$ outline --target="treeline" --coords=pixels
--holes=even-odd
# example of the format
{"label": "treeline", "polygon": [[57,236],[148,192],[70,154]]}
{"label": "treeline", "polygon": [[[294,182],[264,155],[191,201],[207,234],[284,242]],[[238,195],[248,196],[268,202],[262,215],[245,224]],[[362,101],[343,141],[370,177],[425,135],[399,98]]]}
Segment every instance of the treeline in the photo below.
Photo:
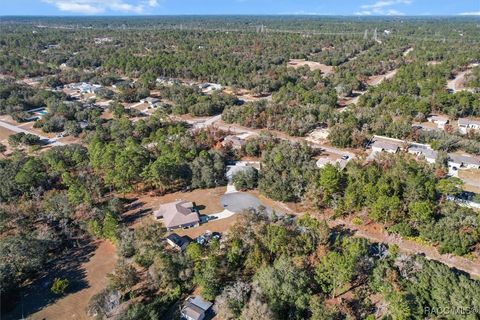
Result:
{"label": "treeline", "polygon": [[[445,199],[449,196],[457,196],[461,191],[461,180],[447,177],[440,167],[435,171],[427,164],[420,163],[408,155],[403,156],[385,156],[365,166],[355,162],[348,165],[345,172],[339,170],[335,167],[328,165],[320,170],[317,176],[308,188],[307,198],[318,208],[332,207],[340,215],[352,214],[359,218],[361,224],[369,219],[383,224],[389,232],[399,234],[405,237],[417,237],[430,242],[438,246],[441,253],[454,253],[458,255],[463,255],[473,251],[480,240],[479,217],[472,209],[458,206]],[[360,213],[367,212],[366,216]]]}
{"label": "treeline", "polygon": [[[217,316],[223,319],[374,319],[380,314],[385,318],[404,319],[441,316],[442,306],[449,303],[450,307],[468,310],[479,307],[480,283],[443,265],[418,256],[401,255],[395,246],[389,248],[328,229],[325,223],[307,215],[295,218],[274,216],[255,210],[242,213],[238,222],[219,240],[212,240],[206,245],[191,243],[185,251],[172,250],[157,239],[165,234],[158,224],[148,224],[121,236],[120,240],[123,256],[113,274],[109,276],[109,285],[107,289],[92,298],[89,309],[91,314],[107,317],[122,309],[119,319],[143,319],[171,317],[179,317],[178,308],[171,309],[177,301],[181,301],[196,288],[205,299],[215,302],[213,308]],[[133,301],[123,308],[129,297],[142,295],[141,302]]]}

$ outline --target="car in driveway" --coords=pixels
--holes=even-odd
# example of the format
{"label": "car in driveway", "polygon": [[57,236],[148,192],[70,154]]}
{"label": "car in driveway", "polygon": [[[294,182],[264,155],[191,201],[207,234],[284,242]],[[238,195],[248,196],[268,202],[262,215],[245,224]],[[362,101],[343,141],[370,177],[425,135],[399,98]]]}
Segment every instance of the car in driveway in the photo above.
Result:
{"label": "car in driveway", "polygon": [[348,160],[349,158],[349,156],[348,155],[344,155],[340,158],[343,160]]}

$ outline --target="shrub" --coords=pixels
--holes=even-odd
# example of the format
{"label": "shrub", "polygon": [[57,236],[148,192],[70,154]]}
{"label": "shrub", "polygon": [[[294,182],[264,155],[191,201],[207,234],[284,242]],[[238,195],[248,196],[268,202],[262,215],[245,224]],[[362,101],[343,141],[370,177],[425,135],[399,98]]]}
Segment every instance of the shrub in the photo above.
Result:
{"label": "shrub", "polygon": [[51,290],[54,294],[61,295],[63,295],[67,289],[69,285],[69,283],[68,279],[56,278],[55,278],[52,285]]}

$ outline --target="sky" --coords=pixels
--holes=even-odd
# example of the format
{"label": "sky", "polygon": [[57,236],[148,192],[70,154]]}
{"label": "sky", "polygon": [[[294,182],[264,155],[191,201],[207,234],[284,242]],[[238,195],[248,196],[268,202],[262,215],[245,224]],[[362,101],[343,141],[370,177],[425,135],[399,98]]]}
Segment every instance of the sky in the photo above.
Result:
{"label": "sky", "polygon": [[332,15],[365,16],[412,15],[456,15],[480,16],[480,0],[0,0],[0,16],[7,15],[84,15],[89,16],[100,15],[179,15],[194,14],[203,15],[234,14],[285,15],[289,14],[298,15]]}

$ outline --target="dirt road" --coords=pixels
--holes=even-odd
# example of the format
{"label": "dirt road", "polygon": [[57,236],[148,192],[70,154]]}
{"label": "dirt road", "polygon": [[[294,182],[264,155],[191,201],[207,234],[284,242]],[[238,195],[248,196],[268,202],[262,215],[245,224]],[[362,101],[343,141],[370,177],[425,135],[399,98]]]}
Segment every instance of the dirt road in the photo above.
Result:
{"label": "dirt road", "polygon": [[383,231],[380,225],[373,224],[365,225],[356,225],[347,219],[337,219],[328,221],[328,224],[330,228],[341,226],[355,232],[354,236],[358,237],[365,238],[371,241],[393,245],[392,244],[397,245],[402,252],[410,254],[424,254],[427,259],[438,261],[448,266],[465,272],[473,276],[480,277],[480,261],[474,261],[462,257],[449,254],[440,254],[436,248],[417,243],[416,242],[404,239],[398,236],[390,235]]}
{"label": "dirt road", "polygon": [[447,89],[452,92],[454,93],[465,89],[464,86],[465,76],[469,74],[473,68],[479,65],[480,64],[475,63],[473,64],[468,65],[467,69],[463,71],[458,73],[455,77],[456,78],[447,81]]}

